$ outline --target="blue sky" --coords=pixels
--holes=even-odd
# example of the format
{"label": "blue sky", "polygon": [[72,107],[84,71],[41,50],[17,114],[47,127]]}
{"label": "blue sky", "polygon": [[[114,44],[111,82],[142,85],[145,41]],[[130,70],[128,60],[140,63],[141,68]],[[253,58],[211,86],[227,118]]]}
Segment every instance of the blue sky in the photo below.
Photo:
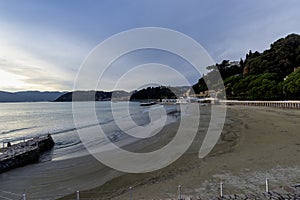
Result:
{"label": "blue sky", "polygon": [[[203,46],[216,63],[224,59],[237,60],[243,58],[250,49],[261,51],[268,48],[272,42],[291,33],[300,33],[300,0],[253,0],[249,1],[229,0],[188,0],[184,1],[174,0],[103,0],[99,1],[93,0],[45,0],[41,1],[35,0],[0,0],[0,90],[12,91],[29,90],[72,90],[74,80],[81,64],[91,50],[102,41],[117,33],[133,28],[146,27],[162,27],[179,31],[191,37]],[[135,59],[139,58],[139,64],[153,61],[153,58],[157,58],[157,52],[144,52],[144,55],[139,54],[126,59],[128,65],[136,63]],[[130,90],[134,89],[134,85],[124,83],[120,89]],[[196,73],[188,78],[190,82],[196,82],[200,75]],[[175,85],[173,76],[167,76],[166,84]],[[139,74],[137,79],[141,79],[145,74]],[[176,65],[176,59],[168,63]],[[123,65],[115,66],[116,71]],[[105,86],[98,89],[110,89]],[[161,58],[155,62],[163,62]],[[148,58],[152,55],[152,60]]]}

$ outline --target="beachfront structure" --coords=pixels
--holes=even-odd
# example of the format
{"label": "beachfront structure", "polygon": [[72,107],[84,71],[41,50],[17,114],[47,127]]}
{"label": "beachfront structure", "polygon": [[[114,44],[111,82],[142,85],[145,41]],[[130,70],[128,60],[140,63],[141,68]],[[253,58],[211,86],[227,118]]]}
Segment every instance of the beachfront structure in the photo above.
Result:
{"label": "beachfront structure", "polygon": [[175,103],[179,104],[194,103],[203,103],[218,104],[229,105],[252,106],[272,107],[285,108],[299,108],[300,110],[300,101],[273,101],[249,101],[229,100],[223,100],[215,98],[210,97],[206,98],[199,98],[189,97],[185,98],[181,97],[182,98],[174,99],[162,99],[162,103]]}
{"label": "beachfront structure", "polygon": [[181,97],[177,99],[162,99],[162,101],[160,102],[164,103],[179,104],[185,104],[190,103],[190,99]]}
{"label": "beachfront structure", "polygon": [[222,104],[229,105],[233,105],[250,106],[259,106],[270,107],[287,108],[300,108],[300,101],[245,101],[227,100],[220,100],[221,105]]}
{"label": "beachfront structure", "polygon": [[201,98],[189,97],[185,98],[181,97],[177,99],[163,99],[162,98],[161,103],[166,104],[181,104],[194,103],[198,103],[202,104],[206,103],[215,104],[219,104],[219,100],[216,98],[206,97],[208,98]]}
{"label": "beachfront structure", "polygon": [[162,103],[176,103],[177,99],[162,99]]}
{"label": "beachfront structure", "polygon": [[214,97],[216,96],[216,91],[214,90],[208,90],[201,92],[198,94],[191,93],[191,92],[189,89],[188,91],[185,95],[185,96],[190,97],[199,98]]}

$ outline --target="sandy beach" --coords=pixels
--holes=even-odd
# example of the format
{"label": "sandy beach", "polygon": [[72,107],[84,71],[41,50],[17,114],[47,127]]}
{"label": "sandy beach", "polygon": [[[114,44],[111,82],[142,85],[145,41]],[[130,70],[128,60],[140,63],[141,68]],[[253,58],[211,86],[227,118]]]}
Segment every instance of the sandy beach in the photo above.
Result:
{"label": "sandy beach", "polygon": [[[300,159],[299,155],[300,149],[300,110],[257,107],[250,107],[230,106],[227,110],[226,122],[221,137],[211,153],[203,159],[198,159],[198,152],[208,127],[210,118],[209,107],[201,107],[201,115],[198,135],[187,152],[176,161],[163,169],[148,173],[140,174],[125,174],[109,168],[84,151],[79,155],[75,151],[69,154],[63,159],[55,159],[50,162],[43,162],[16,169],[0,175],[0,190],[9,191],[20,195],[25,191],[29,199],[59,199],[64,200],[77,198],[75,192],[79,190],[81,199],[130,199],[131,192],[135,199],[177,199],[177,186],[182,185],[183,197],[191,196],[195,197],[199,196],[205,199],[219,194],[219,185],[221,180],[224,184],[224,194],[259,192],[264,190],[265,177],[270,179],[270,189],[292,184],[299,183],[300,173]],[[120,141],[119,145],[128,150],[138,152],[148,152],[162,147],[169,143],[177,132],[179,122],[166,125],[160,134],[149,139],[127,144],[128,140]],[[86,131],[93,133],[93,128],[87,128]],[[76,131],[71,131],[67,134],[76,134]],[[133,187],[133,191],[129,192],[128,187]]]}
{"label": "sandy beach", "polygon": [[[202,141],[202,137],[197,137],[191,147],[182,157],[172,164],[164,169],[149,173],[141,174],[123,174],[101,186],[90,190],[82,191],[80,194],[82,198],[104,199],[129,199],[131,194],[128,188],[133,187],[132,194],[135,199],[177,199],[177,186],[181,184],[183,197],[191,196],[195,197],[199,196],[205,198],[218,195],[220,181],[224,182],[224,194],[258,192],[264,190],[264,181],[267,176],[270,180],[270,188],[276,188],[283,185],[296,184],[300,177],[300,136],[299,132],[300,126],[300,110],[267,108],[259,107],[247,107],[233,106],[228,108],[226,122],[222,133],[222,137],[211,153],[205,159],[198,159],[199,142]],[[171,124],[164,129],[165,136],[150,145],[144,146],[144,151],[150,150],[154,147],[162,145],[176,131],[178,124]],[[206,130],[208,117],[204,117],[200,126],[200,132]],[[72,199],[76,196],[74,193],[61,199]]]}

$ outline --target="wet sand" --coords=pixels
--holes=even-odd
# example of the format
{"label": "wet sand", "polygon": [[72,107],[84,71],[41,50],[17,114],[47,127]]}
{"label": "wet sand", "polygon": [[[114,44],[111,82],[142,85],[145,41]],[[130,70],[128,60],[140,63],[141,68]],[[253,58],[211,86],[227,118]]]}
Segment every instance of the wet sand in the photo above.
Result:
{"label": "wet sand", "polygon": [[[135,199],[177,199],[177,186],[182,184],[182,191],[183,197],[188,196],[208,198],[210,196],[217,196],[219,188],[220,181],[224,182],[224,194],[259,192],[264,190],[264,181],[267,176],[270,180],[270,188],[276,188],[282,185],[287,185],[297,183],[300,177],[300,110],[253,107],[246,107],[234,106],[228,107],[226,123],[219,143],[207,157],[203,159],[198,159],[199,142],[204,138],[198,137],[186,154],[169,166],[161,170],[149,173],[141,174],[125,174],[112,180],[101,186],[93,189],[81,192],[81,197],[85,198],[102,199],[129,199],[130,195],[129,186],[133,186],[132,193]],[[176,124],[171,124],[165,131],[166,138],[177,129]],[[62,198],[65,199],[74,199],[74,194]],[[200,132],[205,131],[207,127],[200,127]],[[152,148],[150,144],[146,149]],[[204,118],[203,121],[208,120]]]}

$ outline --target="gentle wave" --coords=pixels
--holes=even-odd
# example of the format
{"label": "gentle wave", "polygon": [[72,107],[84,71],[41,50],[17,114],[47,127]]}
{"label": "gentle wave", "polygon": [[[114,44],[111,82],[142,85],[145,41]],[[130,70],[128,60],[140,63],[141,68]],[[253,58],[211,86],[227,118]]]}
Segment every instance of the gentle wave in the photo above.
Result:
{"label": "gentle wave", "polygon": [[[151,119],[154,122],[159,121],[161,116],[160,112],[153,112],[150,119],[150,111],[153,109],[165,109],[165,114],[169,115],[165,125],[177,119],[178,106],[155,105],[150,108],[140,107],[139,104],[132,104],[128,113],[127,103],[120,103],[114,111],[106,102],[99,103],[96,112],[98,121],[93,120],[86,111],[87,104],[83,103],[78,112],[84,115],[78,122],[74,122],[74,118],[70,104],[52,104],[54,103],[39,104],[40,108],[33,113],[33,112],[28,113],[28,110],[36,109],[28,104],[21,105],[18,111],[11,113],[14,108],[7,104],[7,111],[0,113],[0,116],[7,116],[7,112],[11,114],[11,118],[2,118],[3,123],[7,122],[7,129],[12,129],[0,132],[0,142],[11,142],[16,143],[25,139],[51,134],[56,144],[52,152],[44,156],[44,161],[49,161],[53,158],[62,158],[70,154],[79,155],[86,150],[80,139],[80,138],[76,131],[82,129],[98,126],[102,126],[105,133],[109,140],[106,138],[93,138],[89,138],[85,145],[92,147],[99,145],[104,145],[111,140],[111,142],[116,142],[122,140],[132,139],[130,134],[125,133],[128,132],[135,132],[140,129],[141,126],[151,125]],[[124,126],[122,131],[117,122],[119,120]],[[23,115],[20,110],[24,110],[26,114]]]}
{"label": "gentle wave", "polygon": [[79,144],[82,143],[80,140],[71,140],[67,141],[56,141],[55,144],[55,149],[59,149],[64,148],[71,147]]}
{"label": "gentle wave", "polygon": [[16,132],[25,130],[29,130],[37,127],[38,126],[35,126],[31,127],[27,127],[15,129],[10,130],[6,131],[4,131],[0,132],[1,135],[4,135]]}

